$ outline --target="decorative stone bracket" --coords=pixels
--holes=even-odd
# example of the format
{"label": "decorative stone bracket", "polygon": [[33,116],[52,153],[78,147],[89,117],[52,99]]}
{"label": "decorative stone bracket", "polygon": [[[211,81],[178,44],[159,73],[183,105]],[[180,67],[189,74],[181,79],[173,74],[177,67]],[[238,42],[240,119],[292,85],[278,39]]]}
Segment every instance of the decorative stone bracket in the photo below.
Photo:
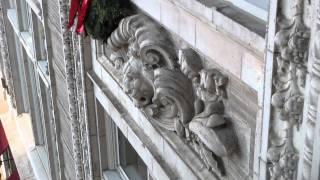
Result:
{"label": "decorative stone bracket", "polygon": [[175,50],[175,47],[163,28],[156,24],[150,19],[143,15],[135,15],[126,18],[121,21],[118,28],[112,33],[108,40],[108,45],[113,51],[109,59],[116,69],[122,70],[123,79],[122,83],[124,91],[131,97],[135,105],[145,111],[151,120],[163,128],[175,132],[198,153],[208,168],[219,169],[223,175],[223,166],[218,163],[217,158],[228,156],[236,149],[236,140],[235,135],[226,117],[225,112],[224,102],[227,98],[225,89],[229,79],[221,73],[218,69],[206,69],[202,66],[201,59],[197,53],[191,49],[183,49],[179,50],[179,59]]}

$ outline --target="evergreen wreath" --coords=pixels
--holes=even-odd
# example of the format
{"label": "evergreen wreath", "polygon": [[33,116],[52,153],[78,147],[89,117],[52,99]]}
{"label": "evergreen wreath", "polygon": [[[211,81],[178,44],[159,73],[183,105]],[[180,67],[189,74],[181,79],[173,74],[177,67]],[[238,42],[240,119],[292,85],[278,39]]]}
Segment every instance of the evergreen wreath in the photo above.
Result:
{"label": "evergreen wreath", "polygon": [[116,29],[121,19],[129,15],[130,13],[130,4],[128,0],[92,0],[87,15],[85,22],[85,29],[87,34],[91,35],[94,39],[101,40],[105,42],[106,42],[111,33]]}

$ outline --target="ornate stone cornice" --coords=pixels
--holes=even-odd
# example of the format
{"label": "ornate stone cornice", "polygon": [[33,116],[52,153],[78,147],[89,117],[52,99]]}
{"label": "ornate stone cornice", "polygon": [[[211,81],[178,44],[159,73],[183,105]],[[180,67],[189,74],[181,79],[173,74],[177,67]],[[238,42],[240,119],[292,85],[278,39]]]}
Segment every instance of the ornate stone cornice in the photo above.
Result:
{"label": "ornate stone cornice", "polygon": [[224,170],[223,166],[217,158],[227,157],[236,150],[236,141],[234,133],[230,126],[230,122],[226,117],[224,103],[227,99],[225,88],[228,82],[228,78],[217,69],[207,69],[202,66],[201,59],[197,53],[191,49],[183,49],[179,50],[179,57],[176,52],[176,48],[164,29],[147,17],[143,15],[135,15],[123,19],[120,23],[118,28],[112,33],[108,40],[108,45],[113,51],[109,58],[111,63],[122,75],[122,85],[125,92],[129,95],[136,106],[146,113],[150,120],[163,128],[174,132],[188,144],[199,156],[207,167],[215,172],[219,171],[219,176],[224,175]]}
{"label": "ornate stone cornice", "polygon": [[292,19],[286,19],[280,14],[278,20],[278,30],[274,39],[275,46],[274,53],[275,67],[275,72],[273,76],[273,91],[271,99],[272,109],[270,136],[268,150],[269,178],[274,180],[283,179],[296,179],[298,156],[298,151],[293,141],[295,128],[298,130],[302,122],[304,102],[304,93],[307,70],[307,65],[309,44],[310,32],[303,22],[303,0],[297,0],[294,5],[294,11]]}

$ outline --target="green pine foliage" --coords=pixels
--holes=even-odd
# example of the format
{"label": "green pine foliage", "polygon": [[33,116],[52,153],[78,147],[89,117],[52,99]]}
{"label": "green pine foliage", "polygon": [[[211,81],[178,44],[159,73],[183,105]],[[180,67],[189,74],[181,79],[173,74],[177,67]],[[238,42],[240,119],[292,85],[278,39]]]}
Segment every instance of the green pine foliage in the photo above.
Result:
{"label": "green pine foliage", "polygon": [[123,18],[129,15],[130,3],[126,0],[92,0],[87,15],[85,22],[85,29],[87,34],[91,35],[94,39],[106,41],[110,35],[117,27],[122,18]]}

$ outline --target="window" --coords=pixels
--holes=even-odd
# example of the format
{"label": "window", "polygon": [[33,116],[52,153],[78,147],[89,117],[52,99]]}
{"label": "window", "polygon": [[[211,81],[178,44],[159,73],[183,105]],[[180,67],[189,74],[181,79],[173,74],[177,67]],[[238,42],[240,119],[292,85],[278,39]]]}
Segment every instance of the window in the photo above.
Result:
{"label": "window", "polygon": [[226,6],[222,6],[221,4],[230,3],[234,5],[236,7],[247,13],[252,15],[261,20],[266,21],[267,21],[268,12],[268,8],[269,0],[197,0],[199,1],[207,6],[211,7],[215,6],[216,7],[223,7],[219,9],[226,9]]}
{"label": "window", "polygon": [[147,180],[148,171],[146,166],[134,149],[119,129],[117,130],[118,134],[118,140],[119,160],[119,167],[125,173],[122,175],[131,180]]}
{"label": "window", "polygon": [[34,65],[30,59],[28,59],[28,69],[29,73],[27,77],[30,79],[28,80],[30,84],[29,88],[30,104],[30,112],[32,120],[34,136],[35,136],[35,141],[36,145],[43,145],[45,144],[44,135],[43,129],[44,129],[41,118],[41,114],[40,107],[41,107],[39,99],[39,95],[37,85],[37,76],[36,71]]}
{"label": "window", "polygon": [[39,85],[38,83],[39,90],[38,90],[40,102],[41,104],[41,109],[40,107],[41,112],[42,126],[45,127],[47,127],[43,129],[49,132],[46,133],[46,139],[45,144],[47,150],[48,148],[48,147],[50,139],[49,129],[47,128],[51,119],[51,113],[50,106],[51,98],[49,94],[49,90],[47,86],[45,84],[43,80],[40,76],[38,76],[39,80]]}
{"label": "window", "polygon": [[18,4],[18,10],[17,8],[19,20],[20,21],[19,26],[20,24],[20,29],[21,31],[25,31],[32,32],[32,13],[31,9],[28,4],[25,0],[18,0],[20,5],[20,7]]}
{"label": "window", "polygon": [[241,9],[242,9],[247,12],[262,20],[267,21],[268,13],[268,5],[269,1],[267,0],[227,0],[229,1]]}
{"label": "window", "polygon": [[[12,60],[12,67],[17,70],[13,72],[14,86],[16,98],[17,113],[30,113],[33,133],[35,141],[35,156],[40,157],[35,159],[36,168],[44,168],[47,174],[51,174],[51,177],[55,177],[56,160],[54,161],[56,154],[55,150],[54,131],[51,121],[53,117],[51,107],[51,102],[50,85],[48,80],[47,53],[44,26],[39,17],[34,11],[35,8],[30,5],[30,0],[16,0],[14,4],[10,5],[11,9],[8,10],[8,19],[10,23],[7,28],[11,30],[7,32],[10,59]],[[8,39],[13,39],[12,42]]]}
{"label": "window", "polygon": [[267,10],[268,6],[268,1],[266,0],[244,0],[262,9]]}
{"label": "window", "polygon": [[13,62],[15,66],[17,71],[13,72],[16,74],[14,75],[17,79],[17,81],[13,83],[16,84],[15,87],[19,87],[21,91],[20,90],[21,94],[19,92],[19,96],[21,96],[21,102],[19,103],[17,103],[17,107],[19,107],[18,113],[28,112],[29,110],[29,105],[27,85],[27,80],[25,76],[26,72],[25,71],[25,63],[24,65],[25,60],[24,58],[25,52],[21,45],[19,40],[17,36],[14,35],[14,48],[15,52],[12,52],[15,54],[9,58],[14,57],[14,62]]}
{"label": "window", "polygon": [[35,53],[35,58],[38,60],[45,60],[47,59],[46,48],[46,42],[44,29],[43,25],[39,20],[37,16],[33,13],[32,12],[33,22],[33,37]]}
{"label": "window", "polygon": [[99,155],[100,167],[100,171],[105,180],[111,180],[153,180],[149,172],[147,167],[139,155],[124,135],[119,128],[117,128],[111,117],[107,114],[98,100],[96,98],[95,102],[97,122],[97,132]]}

